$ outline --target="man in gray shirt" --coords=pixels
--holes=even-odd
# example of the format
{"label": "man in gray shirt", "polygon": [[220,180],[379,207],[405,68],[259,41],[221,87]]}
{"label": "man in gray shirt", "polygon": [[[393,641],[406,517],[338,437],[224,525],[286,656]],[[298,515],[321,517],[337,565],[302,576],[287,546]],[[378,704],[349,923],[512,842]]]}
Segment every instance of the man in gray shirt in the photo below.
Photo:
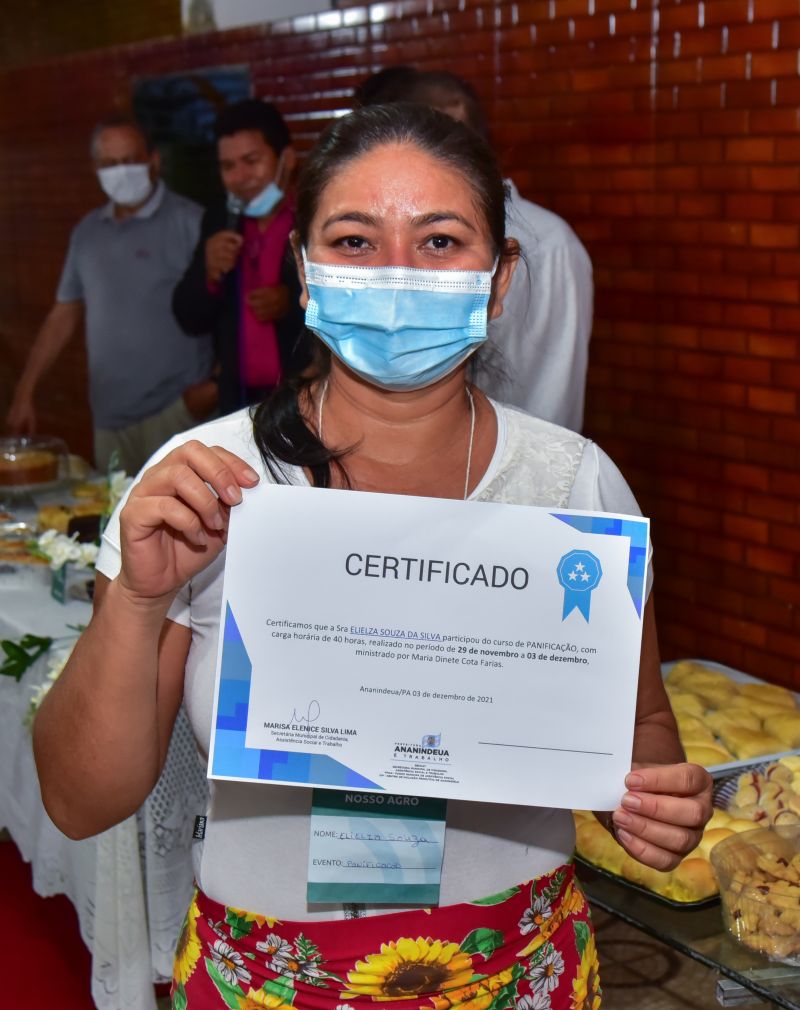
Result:
{"label": "man in gray shirt", "polygon": [[159,157],[135,122],[119,118],[98,125],[92,136],[92,156],[98,181],[111,202],[88,213],[74,228],[54,304],[41,327],[16,388],[7,422],[15,433],[35,431],[34,392],[39,381],[80,327],[85,315],[90,397],[94,429],[95,464],[105,470],[115,449],[124,470],[135,474],[155,450],[172,435],[193,425],[213,411],[217,390],[210,378],[213,365],[211,338],[186,337],[170,311],[172,292],[190,260],[198,238],[202,209],[191,201],[169,191],[159,177]]}

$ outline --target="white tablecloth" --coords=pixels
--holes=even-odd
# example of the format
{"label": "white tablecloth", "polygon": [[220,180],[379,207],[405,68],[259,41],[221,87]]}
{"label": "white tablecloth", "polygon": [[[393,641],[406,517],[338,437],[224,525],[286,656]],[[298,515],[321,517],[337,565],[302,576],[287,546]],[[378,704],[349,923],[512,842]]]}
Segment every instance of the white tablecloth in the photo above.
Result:
{"label": "white tablecloth", "polygon": [[[77,909],[82,937],[92,955],[92,993],[98,1010],[156,1010],[152,983],[171,978],[172,954],[192,891],[191,838],[195,816],[206,811],[207,785],[186,717],[180,711],[163,775],[138,814],[99,836],[78,842],[66,838],[52,823],[42,805],[29,732],[23,722],[33,688],[45,680],[48,656],[41,657],[18,684],[11,678],[0,677],[0,828],[6,827],[24,858],[32,864],[34,888],[42,897],[64,892]],[[17,638],[27,632],[56,638],[54,652],[75,638],[67,625],[88,624],[91,606],[74,601],[62,606],[49,596],[49,572],[44,567],[0,574],[0,638]]]}

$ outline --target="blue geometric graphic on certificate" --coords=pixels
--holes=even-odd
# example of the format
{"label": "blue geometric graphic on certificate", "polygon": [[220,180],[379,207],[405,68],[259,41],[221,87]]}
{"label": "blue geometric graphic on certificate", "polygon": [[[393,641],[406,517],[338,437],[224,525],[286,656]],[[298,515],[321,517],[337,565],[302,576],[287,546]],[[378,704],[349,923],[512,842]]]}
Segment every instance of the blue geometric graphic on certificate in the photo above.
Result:
{"label": "blue geometric graphic on certificate", "polygon": [[641,617],[646,579],[647,553],[647,522],[633,519],[617,519],[606,516],[587,516],[552,513],[551,515],[580,532],[625,537],[629,538],[630,543],[628,565],[627,586],[638,616]]}
{"label": "blue geometric graphic on certificate", "polygon": [[248,779],[383,790],[382,787],[328,756],[249,748],[245,745],[252,667],[243,639],[231,609],[228,603],[223,634],[223,642],[213,764],[212,770],[215,775],[239,779]]}

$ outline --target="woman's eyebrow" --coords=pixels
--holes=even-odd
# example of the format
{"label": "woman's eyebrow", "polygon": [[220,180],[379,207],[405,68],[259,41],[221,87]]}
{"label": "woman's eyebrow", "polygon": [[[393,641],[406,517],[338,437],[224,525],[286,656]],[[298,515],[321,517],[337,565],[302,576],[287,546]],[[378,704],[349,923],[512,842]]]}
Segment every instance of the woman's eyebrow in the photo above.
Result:
{"label": "woman's eyebrow", "polygon": [[342,222],[353,222],[373,227],[377,227],[379,223],[377,218],[368,214],[357,211],[349,211],[333,215],[326,220],[321,227],[323,231],[333,225]]}
{"label": "woman's eyebrow", "polygon": [[[459,213],[449,210],[431,212],[411,218],[409,223],[414,227],[422,227],[445,222],[458,222],[472,232],[477,232],[475,225]],[[379,227],[380,223],[378,217],[359,211],[347,211],[330,216],[322,225],[322,231],[336,224],[347,222],[356,223],[371,227]]]}
{"label": "woman's eyebrow", "polygon": [[411,222],[413,226],[425,226],[449,221],[453,221],[461,224],[468,229],[473,232],[477,231],[476,226],[462,215],[454,211],[446,210],[432,212],[412,218]]}

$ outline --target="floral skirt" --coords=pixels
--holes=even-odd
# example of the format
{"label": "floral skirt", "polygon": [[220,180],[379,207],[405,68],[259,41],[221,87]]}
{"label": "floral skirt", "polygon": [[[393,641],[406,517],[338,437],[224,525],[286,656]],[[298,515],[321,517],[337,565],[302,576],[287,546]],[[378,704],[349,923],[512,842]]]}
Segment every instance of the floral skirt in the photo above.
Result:
{"label": "floral skirt", "polygon": [[597,955],[588,906],[568,864],[551,873],[481,900],[436,908],[383,914],[354,919],[290,922],[222,905],[197,892],[190,906],[176,950],[171,1000],[174,1010],[208,1010],[227,1007],[236,1010],[352,1010],[378,1001],[388,1010],[597,1010],[601,1001]]}

